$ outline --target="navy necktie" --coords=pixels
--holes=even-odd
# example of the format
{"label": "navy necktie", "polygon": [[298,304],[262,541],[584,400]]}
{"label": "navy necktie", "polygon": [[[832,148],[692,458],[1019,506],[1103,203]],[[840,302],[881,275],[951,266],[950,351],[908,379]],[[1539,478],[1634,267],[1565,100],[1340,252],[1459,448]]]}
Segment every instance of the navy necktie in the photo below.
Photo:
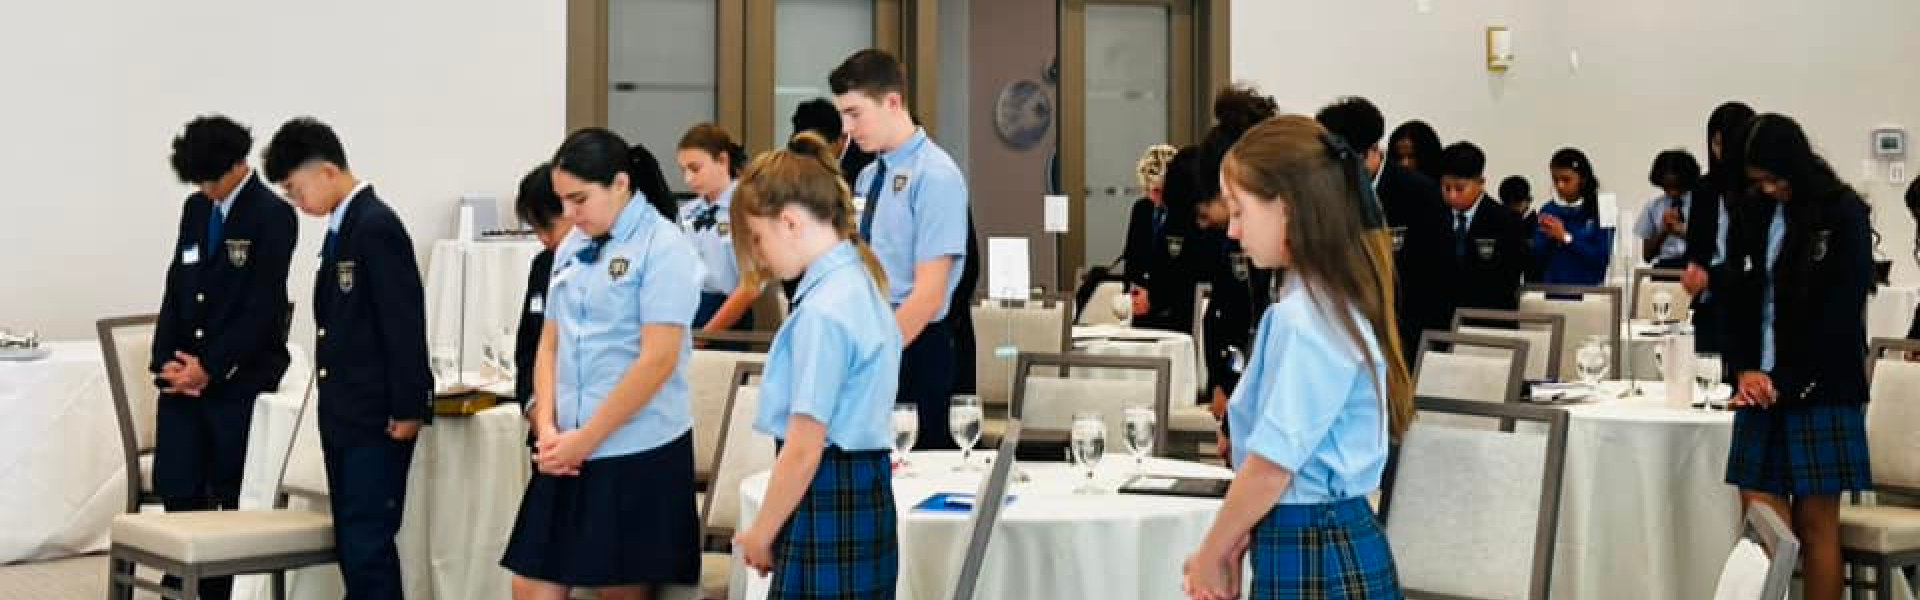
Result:
{"label": "navy necktie", "polygon": [[611,238],[611,234],[603,234],[594,238],[588,245],[577,252],[576,257],[584,263],[590,265],[597,262],[605,245]]}
{"label": "navy necktie", "polygon": [[872,238],[871,233],[872,225],[883,183],[886,178],[888,168],[885,160],[877,158],[874,162],[875,168],[875,175],[868,188],[861,216],[859,232],[863,240],[870,242]]}
{"label": "navy necktie", "polygon": [[209,252],[215,251],[222,242],[224,217],[217,204],[210,207],[206,241]]}
{"label": "navy necktie", "polygon": [[1465,212],[1456,212],[1455,231],[1455,250],[1457,258],[1464,258],[1467,252],[1467,236],[1468,224]]}
{"label": "navy necktie", "polygon": [[1164,229],[1164,222],[1166,211],[1165,206],[1156,206],[1154,210],[1153,225],[1153,233],[1155,238],[1161,237]]}
{"label": "navy necktie", "polygon": [[330,229],[327,232],[323,241],[322,256],[323,260],[332,260],[337,240],[337,232]]}

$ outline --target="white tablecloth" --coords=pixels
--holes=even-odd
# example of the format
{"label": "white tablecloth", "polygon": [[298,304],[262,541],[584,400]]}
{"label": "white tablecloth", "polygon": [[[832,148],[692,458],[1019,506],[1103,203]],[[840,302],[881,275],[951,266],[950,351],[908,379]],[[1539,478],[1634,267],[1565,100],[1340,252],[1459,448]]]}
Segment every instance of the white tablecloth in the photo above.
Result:
{"label": "white tablecloth", "polygon": [[1664,404],[1664,385],[1658,382],[1641,383],[1648,397],[1566,407],[1570,420],[1554,578],[1554,598],[1671,600],[1711,598],[1721,567],[1743,528],[1736,489],[1723,482],[1731,434],[1732,414],[1671,408]]}
{"label": "white tablecloth", "polygon": [[[483,347],[488,344],[511,357],[528,275],[533,259],[543,248],[536,240],[473,242],[466,262],[465,358],[461,368],[470,371],[481,371]],[[453,359],[461,352],[461,244],[453,240],[436,241],[428,265],[426,292],[430,349],[435,355]]]}
{"label": "white tablecloth", "polygon": [[94,342],[51,342],[41,346],[52,353],[48,358],[29,362],[0,362],[0,405],[7,413],[0,421],[0,563],[56,558],[106,549],[109,521],[123,509],[126,498],[125,466],[114,409],[100,346]]}
{"label": "white tablecloth", "polygon": [[[1114,494],[1077,496],[1070,491],[1085,478],[1063,463],[1024,463],[1017,466],[1031,476],[1032,482],[1012,484],[1013,502],[1007,505],[988,549],[976,597],[986,599],[1095,598],[1106,600],[1183,600],[1180,577],[1183,560],[1201,543],[1221,502],[1214,500]],[[950,595],[966,546],[967,514],[912,512],[911,507],[937,492],[976,492],[983,473],[954,473],[958,452],[913,453],[913,477],[895,477],[894,488],[900,515],[900,573],[897,596],[903,600],[946,600]],[[1217,466],[1148,458],[1147,473],[1228,478],[1233,473]],[[1099,466],[1097,480],[1112,490],[1132,475],[1135,467],[1130,455],[1112,454]],[[765,471],[742,481],[742,523],[749,523],[758,510],[770,476]],[[733,600],[764,597],[765,580],[754,582],[736,557],[729,591]]]}
{"label": "white tablecloth", "polygon": [[[499,566],[530,470],[525,442],[526,426],[517,405],[507,404],[467,417],[440,417],[422,431],[410,468],[405,514],[398,538],[407,597],[414,599],[511,599],[510,574]],[[299,399],[291,394],[263,396],[256,406],[251,436],[264,439],[291,434]],[[300,571],[291,581],[292,597],[300,599],[340,598],[342,592],[337,567],[327,566]],[[271,495],[272,477],[279,457],[250,452],[242,496]],[[318,444],[302,444],[297,452],[318,452]],[[312,425],[302,425],[308,435],[316,431]],[[285,447],[284,436],[278,442],[264,445]]]}
{"label": "white tablecloth", "polygon": [[[1073,327],[1074,349],[1092,354],[1168,357],[1171,363],[1170,410],[1196,406],[1196,394],[1202,390],[1198,374],[1198,353],[1193,339],[1189,334],[1160,330],[1131,328],[1112,325],[1096,325]],[[1146,376],[1138,371],[1095,369],[1074,370],[1076,377],[1085,372],[1087,377],[1138,378]]]}
{"label": "white tablecloth", "polygon": [[1920,305],[1920,286],[1893,286],[1879,289],[1876,294],[1869,299],[1867,319],[1869,337],[1904,338],[1908,332],[1913,319],[1916,305]]}

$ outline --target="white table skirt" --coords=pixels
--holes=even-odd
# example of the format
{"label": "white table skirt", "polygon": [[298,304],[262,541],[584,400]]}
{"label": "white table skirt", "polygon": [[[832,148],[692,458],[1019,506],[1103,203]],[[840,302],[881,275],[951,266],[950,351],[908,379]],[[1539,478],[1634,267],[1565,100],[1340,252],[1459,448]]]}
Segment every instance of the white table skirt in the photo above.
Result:
{"label": "white table skirt", "polygon": [[[1071,492],[1085,477],[1063,463],[1021,463],[1033,481],[1012,485],[1013,502],[1007,505],[988,549],[976,597],[985,599],[1098,598],[1105,600],[1181,600],[1181,569],[1186,556],[1200,544],[1219,507],[1219,500],[1112,494],[1079,496]],[[898,597],[904,600],[948,599],[966,547],[967,514],[912,512],[911,508],[935,492],[976,492],[983,473],[952,473],[958,452],[930,452],[911,455],[913,476],[894,479],[901,553]],[[1229,478],[1231,471],[1209,465],[1160,459],[1147,459],[1147,473]],[[1131,456],[1111,453],[1099,466],[1097,481],[1113,490],[1135,472]],[[750,576],[736,557],[729,589],[733,600],[764,598],[766,580]],[[763,472],[741,481],[742,523],[751,522],[763,498],[770,474]],[[993,453],[975,453],[976,464]]]}
{"label": "white table skirt", "polygon": [[[1076,350],[1092,354],[1161,357],[1170,359],[1170,410],[1195,407],[1197,395],[1202,390],[1198,372],[1198,355],[1193,338],[1188,334],[1161,330],[1128,328],[1115,325],[1074,326],[1072,333]],[[1074,371],[1076,378],[1084,372],[1088,378],[1137,378],[1146,376],[1138,372],[1106,369],[1081,369]]]}
{"label": "white table skirt", "polygon": [[1721,567],[1743,528],[1736,489],[1723,482],[1731,434],[1732,414],[1673,408],[1664,405],[1664,385],[1658,382],[1642,382],[1647,397],[1567,407],[1570,419],[1554,577],[1554,599],[1632,598],[1650,600],[1711,598]]}
{"label": "white table skirt", "polygon": [[52,353],[48,358],[27,362],[0,361],[0,405],[7,409],[7,418],[0,420],[0,554],[0,563],[57,558],[106,549],[111,519],[123,509],[126,496],[125,468],[117,422],[100,346],[94,342],[51,342],[41,346]]}
{"label": "white table skirt", "polygon": [[[511,599],[511,574],[497,565],[508,540],[530,470],[525,442],[526,426],[517,406],[509,403],[469,417],[437,417],[433,425],[423,429],[411,464],[402,529],[397,537],[407,598]],[[297,415],[298,397],[290,395],[265,395],[256,406],[251,435],[262,440],[263,447],[283,447]],[[290,580],[290,596],[297,599],[340,598],[342,591],[338,569],[331,565],[298,571]],[[271,474],[277,471],[279,457],[255,453],[251,439],[243,496],[250,499],[263,493],[271,497]],[[236,588],[236,598],[267,598],[264,585],[245,581]],[[295,452],[318,452],[318,442],[302,444]],[[314,424],[302,424],[304,435],[317,435]],[[325,505],[309,508],[325,511]]]}
{"label": "white table skirt", "polygon": [[[463,371],[481,371],[481,358],[484,347],[490,344],[511,358],[530,266],[542,247],[537,241],[515,240],[474,242],[469,245],[471,252],[466,261],[466,303]],[[426,290],[430,352],[454,360],[461,351],[461,272],[461,243],[453,240],[436,241],[429,261]]]}

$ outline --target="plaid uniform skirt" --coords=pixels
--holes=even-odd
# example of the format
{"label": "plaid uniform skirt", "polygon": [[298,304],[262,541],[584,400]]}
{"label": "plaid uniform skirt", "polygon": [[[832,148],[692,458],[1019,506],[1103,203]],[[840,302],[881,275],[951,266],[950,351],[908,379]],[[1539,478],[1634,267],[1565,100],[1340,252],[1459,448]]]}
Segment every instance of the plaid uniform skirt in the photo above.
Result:
{"label": "plaid uniform skirt", "polygon": [[1871,472],[1863,405],[1777,405],[1772,409],[1743,408],[1736,411],[1725,481],[1744,490],[1764,492],[1785,496],[1816,495],[1836,495],[1847,491],[1872,489]]}
{"label": "plaid uniform skirt", "polygon": [[1389,543],[1364,497],[1324,504],[1277,506],[1255,526],[1251,543],[1252,586],[1248,597],[1252,600],[1321,600],[1398,599],[1402,596]]}
{"label": "plaid uniform skirt", "polygon": [[891,464],[888,450],[848,452],[829,446],[803,499],[774,542],[770,598],[802,600],[825,599],[891,599],[895,597],[898,563],[897,515],[892,486]]}

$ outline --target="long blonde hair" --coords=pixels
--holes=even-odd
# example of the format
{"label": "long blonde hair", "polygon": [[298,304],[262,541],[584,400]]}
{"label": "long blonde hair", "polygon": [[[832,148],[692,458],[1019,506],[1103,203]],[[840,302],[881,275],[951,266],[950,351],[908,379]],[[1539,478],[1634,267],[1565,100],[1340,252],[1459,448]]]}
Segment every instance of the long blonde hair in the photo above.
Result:
{"label": "long blonde hair", "polygon": [[1303,278],[1305,290],[1321,305],[1331,309],[1329,315],[1362,353],[1369,368],[1379,366],[1367,351],[1366,336],[1351,316],[1356,310],[1365,318],[1378,341],[1388,380],[1374,382],[1384,392],[1392,435],[1397,440],[1413,420],[1412,386],[1393,314],[1393,261],[1390,242],[1376,244],[1377,228],[1369,226],[1371,202],[1362,186],[1357,154],[1310,117],[1287,115],[1268,119],[1248,131],[1230,150],[1221,170],[1225,178],[1254,197],[1252,201],[1282,201],[1288,204],[1287,250],[1292,258],[1287,275]]}
{"label": "long blonde hair", "polygon": [[[832,147],[823,137],[813,131],[805,131],[793,136],[786,148],[763,153],[753,160],[742,173],[731,203],[730,215],[735,225],[744,225],[749,217],[772,218],[788,206],[798,206],[814,217],[833,226],[843,239],[853,242],[877,289],[884,295],[888,288],[885,273],[872,250],[858,235],[851,195],[830,152]],[[772,277],[757,259],[759,241],[750,234],[735,237],[734,250],[744,281],[749,287],[758,287]]]}

